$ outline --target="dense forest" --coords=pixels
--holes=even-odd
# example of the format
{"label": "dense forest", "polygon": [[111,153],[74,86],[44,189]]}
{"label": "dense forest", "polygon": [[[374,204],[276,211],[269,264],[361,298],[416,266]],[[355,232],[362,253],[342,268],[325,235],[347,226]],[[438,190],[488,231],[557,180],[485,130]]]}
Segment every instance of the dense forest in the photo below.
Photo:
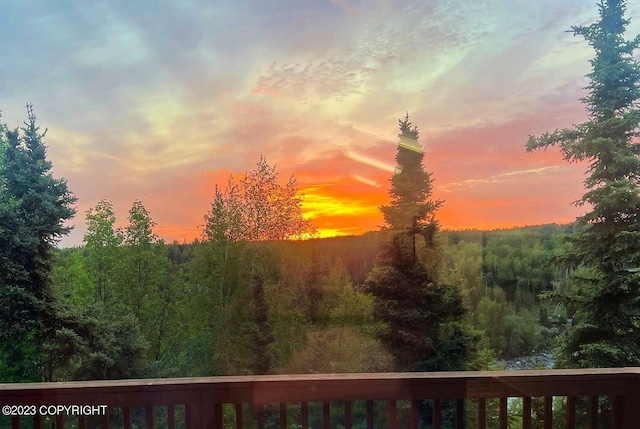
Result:
{"label": "dense forest", "polygon": [[[200,240],[190,243],[166,243],[153,231],[156,223],[141,201],[132,202],[127,221],[116,219],[111,201],[102,200],[84,214],[86,229],[82,247],[57,249],[54,240],[69,230],[62,223],[73,216],[73,197],[64,180],[52,178],[39,126],[29,105],[26,127],[6,132],[2,214],[4,261],[11,261],[3,271],[3,284],[25,285],[3,288],[5,337],[13,343],[3,342],[0,376],[3,381],[46,381],[238,374],[353,372],[404,370],[491,369],[497,361],[552,350],[567,315],[564,308],[539,301],[540,293],[562,286],[562,274],[552,262],[562,250],[562,238],[571,228],[553,225],[498,231],[440,231],[435,216],[441,202],[431,200],[431,177],[422,167],[423,152],[413,150],[419,134],[407,118],[401,120],[397,162],[405,167],[393,177],[390,205],[382,208],[387,227],[361,236],[298,240],[287,239],[313,234],[313,225],[303,217],[294,177],[282,184],[275,169],[262,157],[253,171],[229,179],[226,187],[216,187]],[[25,319],[16,324],[16,314]]]}
{"label": "dense forest", "polygon": [[[101,377],[123,374],[129,376],[185,376],[253,373],[256,344],[252,334],[260,329],[251,305],[252,292],[242,278],[249,270],[247,260],[252,251],[262,252],[261,257],[270,258],[270,280],[265,283],[264,299],[268,308],[267,325],[270,332],[266,353],[270,361],[268,373],[347,372],[383,371],[390,369],[390,357],[377,340],[372,298],[365,293],[364,281],[374,265],[381,232],[359,236],[235,245],[221,250],[206,242],[166,244],[157,239],[144,244],[116,246],[100,254],[90,247],[59,250],[53,278],[54,291],[61,301],[69,303],[75,312],[97,313],[93,310],[104,297],[97,294],[94,285],[98,283],[109,297],[105,306],[118,315],[113,319],[106,314],[104,324],[96,319],[96,326],[112,326],[113,344],[103,344],[105,354],[112,357]],[[566,226],[545,226],[493,231],[445,231],[440,236],[444,264],[440,276],[460,289],[468,313],[466,317],[472,326],[487,335],[487,353],[476,369],[492,367],[494,358],[508,359],[551,350],[567,316],[564,308],[539,301],[539,294],[559,285],[563,274],[551,262],[561,248],[561,238],[570,228]],[[133,353],[137,360],[135,365],[107,350]],[[233,256],[225,266],[216,257],[223,252]],[[77,366],[64,371],[83,371],[80,356],[75,356]],[[139,346],[134,350],[125,350],[119,343]],[[125,315],[136,330],[124,325]]]}

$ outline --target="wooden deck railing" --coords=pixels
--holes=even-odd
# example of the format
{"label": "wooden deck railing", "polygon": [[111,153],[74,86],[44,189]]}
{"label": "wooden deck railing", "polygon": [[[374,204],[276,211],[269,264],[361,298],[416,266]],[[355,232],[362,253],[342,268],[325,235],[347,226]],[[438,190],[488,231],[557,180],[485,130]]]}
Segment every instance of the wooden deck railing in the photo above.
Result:
{"label": "wooden deck railing", "polygon": [[[435,428],[507,428],[516,400],[519,405],[515,422],[523,428],[541,427],[547,429],[562,427],[629,429],[640,428],[640,368],[610,369],[472,372],[348,374],[193,378],[19,384],[0,384],[0,404],[4,412],[36,414],[32,417],[4,417],[4,425],[15,429],[26,427],[86,428],[96,426],[106,429],[117,425],[126,429],[137,427],[179,429],[265,427],[326,429],[342,426],[346,429],[360,427],[417,428],[420,420]],[[102,414],[99,408],[65,409],[57,406],[81,405],[106,406],[107,412]]]}

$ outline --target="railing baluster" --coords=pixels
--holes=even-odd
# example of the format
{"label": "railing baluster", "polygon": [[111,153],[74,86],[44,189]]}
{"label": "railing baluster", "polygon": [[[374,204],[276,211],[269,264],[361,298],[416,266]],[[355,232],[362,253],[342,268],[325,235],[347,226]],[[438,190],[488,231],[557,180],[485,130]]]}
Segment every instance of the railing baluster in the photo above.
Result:
{"label": "railing baluster", "polygon": [[102,417],[102,429],[109,429],[109,410],[107,410]]}
{"label": "railing baluster", "polygon": [[611,399],[611,429],[627,429],[621,427],[621,413],[622,403],[623,397],[617,396],[613,396]]}
{"label": "railing baluster", "polygon": [[397,429],[397,403],[395,399],[393,399],[389,401],[389,428],[392,429]]}
{"label": "railing baluster", "polygon": [[42,429],[42,418],[40,414],[36,414],[34,417],[34,429]]}
{"label": "railing baluster", "polygon": [[588,413],[588,424],[589,429],[597,429],[598,423],[598,416],[599,398],[596,396],[590,396],[589,400]]}
{"label": "railing baluster", "polygon": [[351,401],[347,401],[344,403],[345,423],[345,429],[351,429],[352,425],[352,417],[351,413],[352,405]]}
{"label": "railing baluster", "polygon": [[309,421],[308,408],[308,404],[306,401],[301,403],[301,409],[302,429],[309,429]]}
{"label": "railing baluster", "polygon": [[508,421],[507,398],[502,396],[499,400],[499,428],[502,429],[507,429]]}
{"label": "railing baluster", "polygon": [[12,416],[11,421],[12,429],[20,429],[20,417],[16,416]]}
{"label": "railing baluster", "polygon": [[567,413],[566,418],[566,429],[575,429],[576,421],[576,396],[568,396],[567,398],[566,409]]}
{"label": "railing baluster", "polygon": [[373,401],[369,400],[370,401],[366,401],[366,419],[367,429],[374,429],[374,405]]}
{"label": "railing baluster", "polygon": [[280,428],[283,429],[287,429],[287,420],[286,403],[282,402],[280,404]]}
{"label": "railing baluster", "polygon": [[123,407],[123,423],[124,429],[131,429],[131,418],[130,407]]}
{"label": "railing baluster", "polygon": [[192,429],[194,428],[193,415],[193,406],[189,404],[185,404],[185,423],[186,429]]}
{"label": "railing baluster", "polygon": [[153,406],[147,406],[146,408],[145,406],[146,422],[146,428],[149,429],[154,429],[154,411]]}
{"label": "railing baluster", "polygon": [[441,410],[442,412],[441,401],[438,399],[434,399],[433,402],[433,428],[436,429],[440,429],[441,427]]}
{"label": "railing baluster", "polygon": [[236,429],[242,429],[243,427],[243,407],[242,403],[236,403],[235,406],[235,411]]}
{"label": "railing baluster", "polygon": [[219,429],[220,426],[216,427],[216,408],[210,404],[200,401],[198,402],[185,405],[186,421],[186,428],[191,429],[212,428]]}
{"label": "railing baluster", "polygon": [[65,415],[61,413],[56,416],[56,428],[59,429],[64,429],[65,421]]}
{"label": "railing baluster", "polygon": [[621,407],[619,417],[618,424],[627,428],[632,427],[636,427],[640,421],[640,407],[637,405],[640,404],[640,393],[636,390],[628,389],[626,396],[619,397],[621,401]]}
{"label": "railing baluster", "polygon": [[531,429],[532,425],[531,414],[532,398],[530,397],[524,397],[522,398],[523,402],[523,429]]}
{"label": "railing baluster", "polygon": [[[418,429],[419,427],[419,417],[418,406],[418,402],[417,400],[413,400],[412,402],[411,400],[411,428],[414,429]],[[435,428],[438,429],[440,428]]]}
{"label": "railing baluster", "polygon": [[330,402],[326,401],[324,402],[323,403],[323,428],[326,429],[330,429]]}
{"label": "railing baluster", "polygon": [[481,397],[478,401],[478,429],[486,429],[486,399]]}
{"label": "railing baluster", "polygon": [[214,411],[214,427],[217,429],[223,429],[223,410],[222,403],[216,403],[213,405]]}
{"label": "railing baluster", "polygon": [[167,421],[168,429],[175,429],[175,409],[174,405],[168,405],[167,408]]}
{"label": "railing baluster", "polygon": [[265,425],[264,411],[264,407],[261,403],[255,406],[255,407],[258,429],[264,429]]}
{"label": "railing baluster", "polygon": [[544,398],[544,429],[553,429],[552,427],[553,415],[553,407],[552,409],[553,401],[553,397],[547,396],[545,397]]}
{"label": "railing baluster", "polygon": [[[81,415],[79,416],[78,417],[78,425],[79,429],[86,429],[87,425],[86,424],[86,416],[82,415]],[[125,428],[128,429],[130,428]]]}
{"label": "railing baluster", "polygon": [[464,399],[458,399],[456,402],[456,428],[459,429],[464,429],[465,425],[464,406]]}

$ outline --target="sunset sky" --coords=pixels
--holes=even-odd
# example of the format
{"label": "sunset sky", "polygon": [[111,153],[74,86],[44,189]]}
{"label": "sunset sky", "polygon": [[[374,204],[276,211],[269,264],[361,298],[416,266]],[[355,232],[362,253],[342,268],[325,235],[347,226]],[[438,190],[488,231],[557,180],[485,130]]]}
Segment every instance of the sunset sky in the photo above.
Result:
{"label": "sunset sky", "polygon": [[[598,17],[595,0],[304,0],[29,1],[10,0],[3,4],[0,38],[0,108],[10,128],[26,120],[25,102],[33,102],[40,124],[49,129],[45,139],[56,177],[65,177],[78,199],[74,231],[61,245],[80,245],[85,229],[84,212],[103,198],[114,202],[120,225],[125,225],[128,209],[139,198],[157,223],[156,232],[166,240],[189,241],[198,235],[217,183],[224,185],[228,174],[252,170],[261,155],[277,167],[283,182],[293,173],[305,198],[304,209],[323,236],[353,234],[375,229],[383,222],[377,206],[385,204],[397,146],[398,120],[408,111],[425,149],[425,168],[433,173],[435,197],[446,201],[438,216],[443,228],[488,228],[571,221],[583,210],[571,204],[582,195],[585,165],[565,163],[556,149],[526,154],[524,148],[527,137],[584,121],[587,117],[580,101],[593,52],[584,40],[566,32],[572,25],[589,24]],[[627,16],[632,18],[628,39],[640,32],[640,2],[629,2]]]}

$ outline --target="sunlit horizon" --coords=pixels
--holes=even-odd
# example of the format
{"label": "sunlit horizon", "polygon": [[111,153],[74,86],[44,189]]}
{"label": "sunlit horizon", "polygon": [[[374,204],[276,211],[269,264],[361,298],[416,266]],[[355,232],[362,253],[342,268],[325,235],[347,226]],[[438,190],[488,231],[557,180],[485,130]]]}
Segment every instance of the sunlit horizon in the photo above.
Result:
{"label": "sunlit horizon", "polygon": [[[384,224],[383,216],[378,209],[364,217],[362,209],[355,207],[347,201],[336,201],[320,203],[307,204],[303,199],[303,214],[305,218],[311,221],[316,230],[314,234],[306,234],[302,237],[291,238],[294,240],[301,240],[331,238],[348,237],[357,236],[372,232],[380,231]],[[525,222],[521,223],[507,222],[476,223],[470,222],[459,224],[452,224],[440,215],[436,215],[441,232],[470,231],[484,231],[505,230],[551,224],[563,225],[572,223],[576,218],[552,218],[542,219],[538,222]],[[154,228],[154,232],[166,243],[189,244],[203,239],[203,234],[204,217],[200,225],[185,225],[157,224]],[[333,219],[326,224],[318,224],[316,219],[308,215],[318,213],[330,213],[337,208],[332,217],[341,212],[347,221],[351,221],[350,212],[362,217],[367,223],[354,224],[347,223],[341,224]],[[124,229],[127,224],[125,217],[120,217],[114,227]],[[82,245],[82,238],[79,242],[67,244],[63,241],[61,247],[76,247]],[[440,213],[446,213],[446,202]],[[386,189],[383,196],[388,199]],[[300,194],[305,194],[304,190],[300,190]],[[120,208],[119,212],[126,212]],[[76,221],[80,218],[76,215]]]}

